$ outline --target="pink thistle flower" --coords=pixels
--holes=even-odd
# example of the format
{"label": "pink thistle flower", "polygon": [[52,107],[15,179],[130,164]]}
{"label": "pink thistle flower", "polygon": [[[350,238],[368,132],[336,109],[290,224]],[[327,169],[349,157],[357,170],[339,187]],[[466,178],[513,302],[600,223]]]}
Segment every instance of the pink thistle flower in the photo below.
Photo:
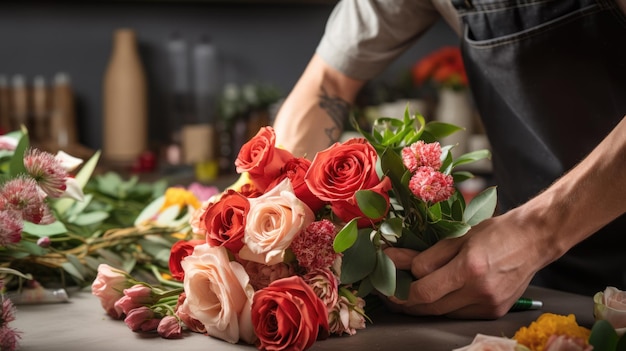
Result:
{"label": "pink thistle flower", "polygon": [[18,243],[21,239],[21,233],[23,229],[23,221],[19,212],[10,210],[2,210],[0,213],[0,247],[9,245],[10,244]]}
{"label": "pink thistle flower", "polygon": [[51,197],[57,198],[62,196],[66,189],[66,180],[68,174],[59,161],[52,154],[36,149],[31,149],[24,157],[24,165],[29,175],[34,178],[43,191]]}
{"label": "pink thistle flower", "polygon": [[338,255],[333,248],[333,242],[337,232],[335,225],[330,220],[324,220],[313,222],[299,235],[294,239],[290,246],[300,266],[306,268],[310,271],[318,269],[326,269],[330,268]]}
{"label": "pink thistle flower", "polygon": [[0,328],[0,349],[10,351],[17,350],[19,345],[18,341],[21,337],[20,332],[13,328],[6,326]]}
{"label": "pink thistle flower", "polygon": [[439,142],[429,143],[425,143],[421,140],[420,140],[402,149],[402,157],[405,167],[411,172],[415,172],[420,167],[427,166],[437,170],[441,167],[442,163],[441,158],[442,151]]}
{"label": "pink thistle flower", "polygon": [[2,301],[2,310],[0,316],[0,328],[1,326],[5,326],[10,322],[11,322],[15,320],[15,315],[16,309],[14,305],[10,299],[6,298]]}
{"label": "pink thistle flower", "polygon": [[435,203],[448,199],[455,192],[454,185],[452,176],[444,174],[430,167],[419,167],[409,182],[409,187],[413,194],[420,199],[428,202]]}
{"label": "pink thistle flower", "polygon": [[12,210],[20,212],[23,219],[37,224],[48,221],[51,216],[47,205],[44,200],[44,196],[42,195],[38,186],[34,179],[24,176],[20,176],[6,182],[0,190],[0,209]]}

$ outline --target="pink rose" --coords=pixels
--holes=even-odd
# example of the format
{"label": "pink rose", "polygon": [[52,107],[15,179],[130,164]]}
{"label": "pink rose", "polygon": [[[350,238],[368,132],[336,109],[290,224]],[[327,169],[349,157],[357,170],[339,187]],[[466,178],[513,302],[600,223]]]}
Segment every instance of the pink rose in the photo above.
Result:
{"label": "pink rose", "polygon": [[123,296],[115,302],[114,307],[117,313],[128,315],[129,311],[139,307],[152,304],[153,300],[152,289],[144,285],[140,284],[137,284],[129,288],[123,290],[124,296]]}
{"label": "pink rose", "polygon": [[589,345],[586,341],[580,338],[573,337],[566,335],[558,335],[552,334],[546,343],[544,350],[547,351],[593,351],[593,346]]}
{"label": "pink rose", "polygon": [[173,339],[182,338],[182,328],[177,318],[173,316],[164,316],[159,323],[157,329],[158,334],[162,337],[168,339]]}
{"label": "pink rose", "polygon": [[216,337],[235,344],[241,339],[248,343],[253,343],[256,338],[251,322],[250,309],[254,292],[249,283],[249,278],[241,264],[229,260],[227,250],[223,247],[212,247],[207,244],[203,244],[195,247],[193,254],[184,258],[182,262],[182,266],[185,272],[184,287],[186,298],[181,307],[189,316],[203,324],[208,335]]}
{"label": "pink rose", "polygon": [[157,328],[162,318],[158,318],[155,314],[150,308],[145,306],[141,306],[130,311],[129,312],[124,320],[128,327],[134,332],[148,332],[157,330]]}
{"label": "pink rose", "polygon": [[603,319],[608,321],[616,330],[619,335],[623,335],[626,330],[626,292],[613,287],[606,287],[605,291],[596,293],[594,297],[594,315],[596,320],[600,320]]}
{"label": "pink rose", "polygon": [[296,196],[306,204],[314,212],[318,211],[326,204],[312,193],[304,179],[306,173],[310,167],[311,161],[305,158],[294,158],[287,161],[281,168],[281,174],[273,181],[269,184],[268,189],[270,189],[276,186],[286,178],[289,178],[292,184]]}
{"label": "pink rose", "polygon": [[477,334],[471,344],[464,347],[456,349],[452,351],[516,351],[517,342],[515,340],[503,337],[498,337],[485,335],[481,334]]}
{"label": "pink rose", "polygon": [[179,296],[175,310],[176,315],[184,324],[191,331],[204,334],[206,330],[205,326],[199,321],[191,316],[189,310],[189,306],[183,303],[186,299],[186,295],[183,291]]}
{"label": "pink rose", "polygon": [[261,128],[257,134],[249,141],[242,146],[235,162],[236,169],[238,173],[248,172],[251,181],[259,191],[265,191],[269,183],[273,181],[280,173],[281,168],[287,160],[294,157],[289,151],[275,147],[275,133],[272,127],[267,126]]}
{"label": "pink rose", "polygon": [[244,244],[243,240],[246,223],[246,219],[250,206],[249,200],[244,196],[233,190],[227,190],[217,201],[209,205],[201,217],[200,227],[205,229],[207,243],[212,246],[224,246],[233,253],[238,253]]}
{"label": "pink rose", "polygon": [[250,200],[250,209],[246,221],[244,240],[245,246],[240,250],[239,255],[242,259],[272,265],[282,262],[285,252],[295,237],[314,220],[314,215],[310,208],[295,196],[289,178],[285,180],[262,196]]}
{"label": "pink rose", "polygon": [[130,287],[131,285],[123,271],[115,269],[107,264],[100,264],[98,267],[98,272],[96,277],[92,284],[92,294],[98,297],[104,310],[112,317],[116,319],[121,319],[122,316],[121,311],[115,310],[115,303],[124,296],[123,291],[126,288]]}
{"label": "pink rose", "polygon": [[318,338],[326,338],[329,330],[327,312],[325,306],[312,289],[298,275],[273,281],[268,287],[256,292],[252,306],[252,319],[258,339],[257,345],[259,349],[280,351],[285,350],[304,350],[312,346]]}

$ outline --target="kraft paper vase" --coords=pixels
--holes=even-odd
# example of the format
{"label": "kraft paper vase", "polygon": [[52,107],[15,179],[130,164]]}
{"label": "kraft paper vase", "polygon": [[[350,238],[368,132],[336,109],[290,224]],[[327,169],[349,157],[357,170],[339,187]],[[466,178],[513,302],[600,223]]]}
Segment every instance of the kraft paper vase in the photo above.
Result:
{"label": "kraft paper vase", "polygon": [[453,124],[465,128],[465,130],[457,132],[440,140],[442,145],[455,145],[452,151],[453,155],[456,157],[468,152],[468,141],[472,133],[473,119],[473,109],[468,90],[439,89],[439,103],[438,103],[435,116],[437,121]]}
{"label": "kraft paper vase", "polygon": [[123,164],[134,162],[147,147],[147,91],[145,74],[138,50],[135,32],[130,29],[119,29],[114,32],[112,52],[110,60],[104,76],[103,94],[104,144],[103,152],[105,159],[112,163]]}

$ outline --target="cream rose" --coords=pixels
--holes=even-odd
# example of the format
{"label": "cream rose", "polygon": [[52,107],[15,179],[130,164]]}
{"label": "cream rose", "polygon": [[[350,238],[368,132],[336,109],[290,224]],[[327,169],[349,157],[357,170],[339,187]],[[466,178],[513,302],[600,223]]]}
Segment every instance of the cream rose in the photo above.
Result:
{"label": "cream rose", "polygon": [[309,207],[295,196],[290,180],[287,178],[271,190],[259,197],[250,199],[250,208],[246,220],[244,239],[245,246],[239,251],[239,256],[243,259],[269,265],[273,265],[283,261],[285,251],[296,236],[314,220],[314,214]]}
{"label": "cream rose", "polygon": [[192,318],[197,320],[205,326],[208,335],[233,343],[237,343],[240,339],[248,343],[253,343],[256,339],[251,319],[251,307],[254,291],[249,282],[249,278],[243,267],[238,262],[230,261],[226,249],[222,247],[211,247],[207,244],[195,246],[193,254],[184,258],[182,262],[182,266],[185,272],[184,283],[184,289],[186,296],[182,309]]}
{"label": "cream rose", "polygon": [[596,320],[600,320],[602,319],[607,320],[615,329],[619,336],[626,332],[626,291],[622,291],[614,287],[607,287],[604,291],[596,293],[594,297],[594,315]]}
{"label": "cream rose", "polygon": [[530,350],[524,346],[518,344],[515,340],[503,337],[499,337],[486,335],[482,334],[477,334],[473,340],[471,344],[461,348],[454,349],[453,351],[513,351]]}

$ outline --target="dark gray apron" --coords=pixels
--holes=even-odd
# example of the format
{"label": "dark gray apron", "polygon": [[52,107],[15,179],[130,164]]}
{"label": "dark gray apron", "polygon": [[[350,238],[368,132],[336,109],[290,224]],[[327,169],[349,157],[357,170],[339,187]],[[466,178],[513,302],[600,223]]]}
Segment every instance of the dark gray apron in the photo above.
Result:
{"label": "dark gray apron", "polygon": [[[463,53],[472,91],[493,148],[493,159],[501,209],[506,211],[527,201],[584,158],[612,129],[626,113],[626,18],[614,1],[608,0],[452,0],[464,22]],[[590,295],[610,285],[626,290],[626,216],[623,216],[571,250],[566,255],[537,274],[533,284]],[[611,185],[607,184],[606,192],[611,192]]]}

